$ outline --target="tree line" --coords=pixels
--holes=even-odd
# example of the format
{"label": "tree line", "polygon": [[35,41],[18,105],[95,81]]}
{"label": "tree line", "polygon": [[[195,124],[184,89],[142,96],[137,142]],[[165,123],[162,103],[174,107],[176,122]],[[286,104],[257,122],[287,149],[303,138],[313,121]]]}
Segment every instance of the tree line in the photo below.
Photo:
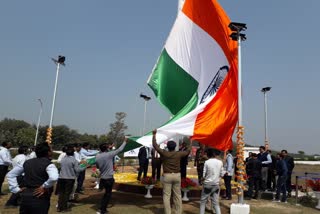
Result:
{"label": "tree line", "polygon": [[[93,145],[94,147],[103,142],[119,144],[123,142],[126,131],[128,127],[125,123],[126,113],[122,112],[117,112],[115,115],[115,122],[111,123],[108,130],[106,130],[106,134],[99,135],[87,134],[88,133],[80,134],[77,130],[69,128],[67,125],[61,125],[53,126],[52,140],[53,144],[52,144],[55,149],[59,149],[65,145],[69,143],[82,143],[87,142]],[[36,132],[36,125],[27,122],[23,120],[19,120],[10,118],[5,118],[0,121],[0,145],[4,142],[11,142],[14,147],[17,147],[21,145],[33,146],[34,144]],[[48,126],[40,126],[39,129],[37,143],[45,142],[46,138],[47,130]]]}

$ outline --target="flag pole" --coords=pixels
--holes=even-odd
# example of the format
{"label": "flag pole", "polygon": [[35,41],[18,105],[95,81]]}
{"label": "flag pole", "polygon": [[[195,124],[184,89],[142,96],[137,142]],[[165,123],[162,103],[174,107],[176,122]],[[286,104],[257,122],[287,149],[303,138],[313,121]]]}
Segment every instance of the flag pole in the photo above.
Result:
{"label": "flag pole", "polygon": [[36,146],[38,137],[39,127],[41,119],[42,112],[43,108],[43,105],[41,100],[39,97],[38,101],[40,102],[40,110],[38,118],[37,126],[35,139],[34,144],[34,146]]}
{"label": "flag pole", "polygon": [[147,100],[145,100],[144,113],[144,119],[143,130],[143,134],[145,134],[146,128],[146,120],[147,106]]}
{"label": "flag pole", "polygon": [[239,32],[246,30],[247,29],[246,24],[242,23],[230,22],[229,27],[232,31],[233,33],[229,36],[233,39],[231,40],[237,41],[238,47],[238,118],[237,141],[237,167],[238,169],[237,174],[238,186],[237,190],[238,198],[238,203],[240,204],[244,204],[244,188],[245,190],[244,184],[245,180],[244,177],[245,173],[244,156],[244,140],[243,136],[244,132],[244,128],[242,120],[243,120],[242,115],[242,67],[241,60],[242,62],[241,55],[241,42],[245,40],[246,40],[246,35]]}
{"label": "flag pole", "polygon": [[51,138],[52,134],[52,125],[54,114],[55,105],[56,95],[57,87],[58,83],[58,79],[59,75],[60,65],[66,65],[64,64],[65,60],[65,57],[63,56],[58,56],[58,60],[54,59],[52,59],[56,64],[57,65],[56,74],[55,84],[53,97],[51,113],[49,127],[47,130],[47,135],[46,142],[49,144],[51,144],[52,140]]}
{"label": "flag pole", "polygon": [[265,146],[266,150],[269,150],[270,146],[269,144],[268,133],[267,112],[267,92],[271,90],[271,87],[265,87],[261,89],[261,93],[262,91],[264,94],[264,119],[265,125],[264,123],[265,127],[264,127],[265,129]]}
{"label": "flag pole", "polygon": [[[242,142],[241,141],[241,132],[242,134],[241,129],[243,130],[242,115],[242,82],[241,55],[241,38],[239,35],[238,42],[238,118],[239,116],[238,123],[238,133],[239,137],[238,146],[238,155],[241,157],[243,157],[243,146],[241,146]],[[239,190],[240,196],[239,194],[238,203],[243,204],[244,202],[243,192],[243,188],[240,187]],[[239,161],[239,166],[241,161],[238,157],[237,161],[237,165]],[[240,177],[242,177],[242,171],[240,168]],[[240,185],[243,185],[243,183],[240,178]]]}

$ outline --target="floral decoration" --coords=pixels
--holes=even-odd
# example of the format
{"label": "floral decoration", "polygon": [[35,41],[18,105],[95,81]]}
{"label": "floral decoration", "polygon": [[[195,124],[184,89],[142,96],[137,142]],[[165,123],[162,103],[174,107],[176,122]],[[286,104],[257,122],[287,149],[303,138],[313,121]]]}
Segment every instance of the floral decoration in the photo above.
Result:
{"label": "floral decoration", "polygon": [[307,180],[307,185],[314,191],[320,191],[320,179],[316,179],[312,180],[311,179]]}
{"label": "floral decoration", "polygon": [[183,178],[181,181],[181,188],[184,189],[191,189],[192,187],[196,187],[197,185],[192,179],[188,178]]}

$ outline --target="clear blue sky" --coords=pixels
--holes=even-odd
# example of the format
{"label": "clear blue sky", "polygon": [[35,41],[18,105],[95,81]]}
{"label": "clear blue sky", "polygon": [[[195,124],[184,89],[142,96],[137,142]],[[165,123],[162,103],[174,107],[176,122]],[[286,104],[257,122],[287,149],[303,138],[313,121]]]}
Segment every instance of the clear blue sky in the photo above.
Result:
{"label": "clear blue sky", "polygon": [[[53,1],[30,0],[26,1],[0,1],[0,24],[1,28],[0,39],[0,119],[7,117],[25,120],[36,124],[39,108],[37,98],[44,100],[44,111],[42,125],[48,124],[55,76],[55,66],[49,58],[62,54],[67,57],[67,66],[61,70],[58,89],[54,125],[65,124],[83,133],[100,134],[105,133],[109,128],[109,124],[114,121],[114,112],[123,111],[128,114],[126,122],[129,127],[128,133],[139,134],[143,124],[143,115],[144,103],[139,97],[140,92],[154,96],[145,83],[158,57],[174,21],[177,9],[177,1],[173,0],[108,1],[60,0]],[[265,86],[271,86],[272,90],[269,94],[269,133],[271,146],[275,149],[287,148],[291,153],[301,150],[311,154],[320,153],[319,138],[320,103],[318,83],[320,79],[319,64],[319,16],[320,0],[300,1],[296,0],[242,1],[232,1],[220,0],[232,21],[246,22],[248,26],[247,35],[248,39],[243,45],[243,93],[244,121],[246,128],[245,137],[248,144],[259,145],[264,143],[263,108],[263,96],[259,89]],[[148,104],[147,124],[150,130],[165,122],[170,115],[153,99]]]}

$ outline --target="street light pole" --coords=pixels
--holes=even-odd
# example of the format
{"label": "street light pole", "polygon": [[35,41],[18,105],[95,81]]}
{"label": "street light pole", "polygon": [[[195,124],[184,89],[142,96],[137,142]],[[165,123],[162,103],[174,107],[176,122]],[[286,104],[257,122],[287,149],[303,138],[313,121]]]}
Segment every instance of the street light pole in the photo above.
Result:
{"label": "street light pole", "polygon": [[268,128],[267,111],[267,92],[271,90],[271,87],[265,87],[261,89],[261,92],[265,93],[264,94],[264,119],[265,125],[264,123],[265,137],[265,144],[266,150],[268,150],[270,146],[269,144],[268,135]]}
{"label": "street light pole", "polygon": [[57,60],[52,58],[52,59],[57,66],[56,73],[55,85],[54,90],[52,105],[50,120],[49,127],[47,131],[47,137],[46,142],[49,144],[51,144],[52,126],[53,119],[55,106],[56,94],[57,89],[58,81],[60,66],[61,65],[65,65],[65,56],[61,56],[59,55]]}
{"label": "street light pole", "polygon": [[144,99],[145,103],[144,108],[144,118],[143,129],[143,133],[141,134],[145,134],[146,128],[146,120],[147,106],[147,102],[152,98],[148,96],[143,94],[140,94],[140,97]]}
{"label": "street light pole", "polygon": [[241,42],[245,40],[246,40],[246,35],[240,32],[245,30],[247,29],[246,24],[242,23],[230,22],[229,27],[233,33],[230,36],[232,40],[237,41],[238,45],[238,120],[237,143],[237,165],[238,169],[237,174],[239,184],[238,189],[238,203],[243,204],[244,202],[244,183],[245,181],[243,175],[245,174],[244,159],[243,161],[244,153],[243,149],[244,147],[244,140],[243,136],[244,132],[244,128],[242,122],[242,79],[241,56]]}
{"label": "street light pole", "polygon": [[43,104],[40,98],[38,100],[40,103],[40,110],[38,118],[36,133],[34,144],[34,146],[36,146],[38,137],[39,127],[41,119],[42,112],[43,108]]}

